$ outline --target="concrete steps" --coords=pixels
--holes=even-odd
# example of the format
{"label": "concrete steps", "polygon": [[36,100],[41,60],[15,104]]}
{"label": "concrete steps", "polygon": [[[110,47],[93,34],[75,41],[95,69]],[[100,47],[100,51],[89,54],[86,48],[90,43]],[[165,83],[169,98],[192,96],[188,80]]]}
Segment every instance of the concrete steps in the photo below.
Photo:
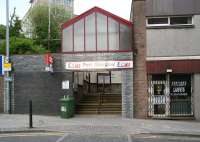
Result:
{"label": "concrete steps", "polygon": [[79,114],[121,114],[121,95],[117,94],[112,94],[106,93],[108,94],[102,94],[101,96],[94,94],[96,95],[88,95],[84,96],[80,103],[76,105],[76,113]]}

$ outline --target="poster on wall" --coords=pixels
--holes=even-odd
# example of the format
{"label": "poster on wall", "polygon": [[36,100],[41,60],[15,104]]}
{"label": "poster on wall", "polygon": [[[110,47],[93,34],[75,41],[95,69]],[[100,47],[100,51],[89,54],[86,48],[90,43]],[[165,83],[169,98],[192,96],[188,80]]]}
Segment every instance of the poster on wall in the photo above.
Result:
{"label": "poster on wall", "polygon": [[191,81],[190,76],[186,75],[178,75],[176,76],[172,76],[170,79],[170,95],[173,96],[186,96],[191,95]]}

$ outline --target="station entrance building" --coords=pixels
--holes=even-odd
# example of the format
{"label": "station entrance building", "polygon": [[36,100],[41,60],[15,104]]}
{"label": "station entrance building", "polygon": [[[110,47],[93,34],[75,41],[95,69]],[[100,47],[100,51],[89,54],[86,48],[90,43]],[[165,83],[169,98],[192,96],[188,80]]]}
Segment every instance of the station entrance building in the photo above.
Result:
{"label": "station entrance building", "polygon": [[122,114],[122,116],[132,118],[133,116],[133,60],[132,53],[133,55],[132,44],[132,23],[102,9],[97,7],[93,8],[63,24],[62,27],[62,62],[66,70],[73,73],[73,94],[77,102],[76,109],[76,113],[83,114]]}

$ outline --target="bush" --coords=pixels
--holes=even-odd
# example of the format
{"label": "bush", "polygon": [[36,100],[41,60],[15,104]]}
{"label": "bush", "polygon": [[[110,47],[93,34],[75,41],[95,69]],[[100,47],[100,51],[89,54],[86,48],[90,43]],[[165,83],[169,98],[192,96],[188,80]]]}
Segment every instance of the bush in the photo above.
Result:
{"label": "bush", "polygon": [[[33,40],[25,38],[19,38],[11,37],[10,40],[10,52],[11,56],[13,54],[42,54],[47,52],[44,47],[35,44]],[[6,41],[4,41],[6,40],[2,41],[2,46],[1,44],[0,52],[1,54],[5,54],[6,52]]]}

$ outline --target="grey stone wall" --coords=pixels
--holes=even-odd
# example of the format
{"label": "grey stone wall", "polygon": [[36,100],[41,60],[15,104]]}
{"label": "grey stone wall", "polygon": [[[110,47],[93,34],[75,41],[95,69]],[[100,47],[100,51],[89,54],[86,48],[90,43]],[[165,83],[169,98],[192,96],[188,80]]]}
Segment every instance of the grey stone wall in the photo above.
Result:
{"label": "grey stone wall", "polygon": [[131,70],[123,70],[122,73],[122,117],[127,118],[133,118],[133,71]]}
{"label": "grey stone wall", "polygon": [[[72,72],[64,72],[64,69],[61,62],[61,55],[57,54],[53,54],[54,60],[54,73],[52,74],[48,72],[45,72],[45,70],[44,55],[34,55],[12,56],[11,60],[13,64],[13,68],[14,72],[13,71],[14,79],[14,109],[13,107],[14,113],[28,113],[28,104],[29,100],[33,100],[33,110],[34,114],[51,115],[57,115],[59,111],[59,99],[65,95],[72,94]],[[62,90],[62,81],[65,80],[69,80],[70,82],[70,89],[68,90]]]}
{"label": "grey stone wall", "polygon": [[71,90],[62,90],[62,88],[61,84],[63,80],[70,80],[70,83],[71,81],[72,77],[71,73],[65,73],[57,72],[53,74],[52,74],[45,72],[15,72],[14,77],[14,113],[28,113],[28,104],[29,100],[33,100],[33,112],[34,114],[53,115],[57,115],[59,112],[59,99],[66,95],[72,94],[72,84],[71,82],[70,85]]}
{"label": "grey stone wall", "polygon": [[194,93],[194,100],[193,98],[194,103],[193,101],[194,105],[194,113],[195,119],[200,120],[200,102],[199,104],[200,100],[200,74],[195,74],[194,77],[194,86],[193,91],[194,89],[193,95]]}
{"label": "grey stone wall", "polygon": [[[72,72],[68,72],[65,69],[65,63],[68,61],[95,61],[118,60],[132,60],[132,53],[120,52],[122,53],[95,53],[73,54],[53,54],[54,60],[54,65],[53,63],[54,71],[53,75],[45,71],[44,55],[36,55],[16,56],[12,56],[11,60],[13,64],[14,73],[14,113],[28,113],[28,104],[29,100],[33,100],[33,110],[35,114],[42,114],[57,115],[59,111],[59,99],[64,95],[73,94],[73,88],[72,81],[73,79]],[[133,82],[132,81],[132,70],[123,70],[124,74],[122,75],[124,76],[122,93],[123,97],[123,116],[125,117],[132,118],[133,114],[133,99],[129,99],[133,96],[132,86]],[[70,80],[70,90],[61,90],[61,84],[63,80]]]}
{"label": "grey stone wall", "polygon": [[[45,72],[45,66],[44,59],[44,55],[16,55],[11,57],[11,61],[13,64],[14,73],[15,72]],[[65,71],[62,65],[62,58],[61,54],[53,54],[54,61],[53,65],[54,69],[54,72],[63,72]]]}

